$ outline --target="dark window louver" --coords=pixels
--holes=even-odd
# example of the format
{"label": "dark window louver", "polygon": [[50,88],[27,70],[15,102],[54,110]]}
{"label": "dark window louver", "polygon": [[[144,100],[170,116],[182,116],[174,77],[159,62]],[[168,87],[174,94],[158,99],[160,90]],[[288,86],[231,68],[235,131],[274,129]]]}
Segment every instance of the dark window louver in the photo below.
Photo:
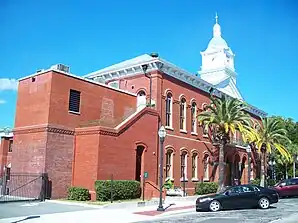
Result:
{"label": "dark window louver", "polygon": [[74,90],[71,89],[70,91],[69,100],[69,111],[79,113],[80,111],[80,98],[81,92]]}

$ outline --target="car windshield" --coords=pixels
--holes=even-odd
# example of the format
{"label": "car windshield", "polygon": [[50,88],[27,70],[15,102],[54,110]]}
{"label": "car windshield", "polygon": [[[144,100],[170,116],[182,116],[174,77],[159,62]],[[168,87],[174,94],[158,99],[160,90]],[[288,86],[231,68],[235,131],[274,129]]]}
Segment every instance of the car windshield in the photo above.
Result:
{"label": "car windshield", "polygon": [[224,187],[223,187],[221,191],[217,192],[217,194],[225,193],[227,190],[231,188],[231,186],[226,186]]}

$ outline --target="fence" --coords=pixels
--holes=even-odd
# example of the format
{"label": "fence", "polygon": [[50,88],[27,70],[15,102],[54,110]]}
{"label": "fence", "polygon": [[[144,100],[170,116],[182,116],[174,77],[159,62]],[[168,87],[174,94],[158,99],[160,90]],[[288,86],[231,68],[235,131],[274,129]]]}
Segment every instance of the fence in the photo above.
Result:
{"label": "fence", "polygon": [[50,199],[51,193],[51,184],[46,173],[39,174],[37,173],[9,173],[5,172],[0,178],[0,202],[19,201],[29,201],[38,200],[43,201],[46,199]]}

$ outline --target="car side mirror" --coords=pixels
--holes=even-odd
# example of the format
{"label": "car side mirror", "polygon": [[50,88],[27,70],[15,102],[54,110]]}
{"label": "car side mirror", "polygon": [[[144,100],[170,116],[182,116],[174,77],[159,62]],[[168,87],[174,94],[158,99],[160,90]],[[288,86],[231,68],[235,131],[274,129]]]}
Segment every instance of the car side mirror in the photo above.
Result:
{"label": "car side mirror", "polygon": [[230,192],[228,191],[224,193],[226,194],[224,195],[229,196],[230,194]]}
{"label": "car side mirror", "polygon": [[287,184],[283,183],[282,183],[278,186],[283,187]]}

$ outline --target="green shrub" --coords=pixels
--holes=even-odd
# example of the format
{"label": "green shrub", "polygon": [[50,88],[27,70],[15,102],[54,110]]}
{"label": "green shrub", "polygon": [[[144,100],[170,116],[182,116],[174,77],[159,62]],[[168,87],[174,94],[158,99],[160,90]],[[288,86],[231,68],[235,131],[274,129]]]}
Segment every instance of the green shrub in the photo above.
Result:
{"label": "green shrub", "polygon": [[261,180],[259,179],[255,179],[251,181],[251,184],[256,185],[258,185],[259,187]]}
{"label": "green shrub", "polygon": [[82,201],[86,201],[91,199],[89,192],[89,190],[85,188],[77,187],[72,187],[68,188],[68,195],[67,199],[69,200]]}
{"label": "green shrub", "polygon": [[163,186],[164,186],[164,188],[168,190],[169,189],[173,189],[174,187],[174,185],[171,179],[168,179]]}
{"label": "green shrub", "polygon": [[218,188],[218,184],[215,182],[201,182],[196,184],[196,189],[195,194],[200,195],[216,193]]}
{"label": "green shrub", "polygon": [[95,182],[96,195],[96,199],[99,201],[107,201],[111,199],[111,187],[112,185],[113,193],[113,200],[117,200],[134,199],[140,198],[141,194],[141,191],[140,182],[136,181],[122,180],[115,180],[113,181],[109,180],[103,181],[99,180]]}

